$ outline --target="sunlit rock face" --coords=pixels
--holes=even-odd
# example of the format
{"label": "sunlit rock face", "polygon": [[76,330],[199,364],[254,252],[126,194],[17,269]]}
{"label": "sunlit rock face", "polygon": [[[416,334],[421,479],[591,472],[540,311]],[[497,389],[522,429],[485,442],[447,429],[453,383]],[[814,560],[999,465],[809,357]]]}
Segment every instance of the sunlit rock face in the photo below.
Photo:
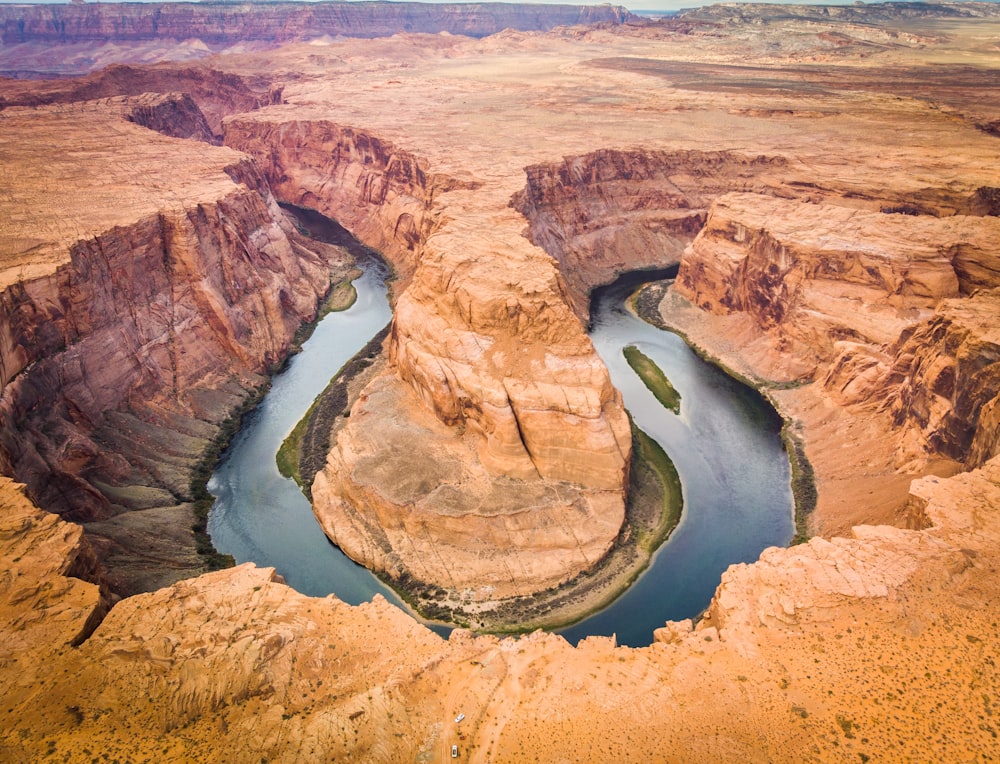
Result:
{"label": "sunlit rock face", "polygon": [[4,109],[5,169],[17,168],[19,182],[1,203],[4,235],[0,239],[0,465],[25,485],[33,500],[46,509],[86,523],[96,551],[113,569],[107,580],[118,594],[149,590],[204,570],[205,563],[194,547],[191,476],[220,426],[283,358],[301,323],[315,316],[318,300],[329,287],[332,254],[303,239],[286,220],[258,169],[239,153],[191,138],[211,138],[205,119],[189,96],[150,94],[63,105]]}
{"label": "sunlit rock face", "polygon": [[622,404],[578,319],[571,313],[552,260],[521,239],[513,239],[507,248],[487,240],[443,251],[429,245],[411,284],[398,300],[389,349],[394,374],[375,383],[363,394],[313,490],[314,506],[329,535],[352,556],[394,576],[406,574],[486,601],[528,594],[566,581],[601,560],[617,536],[622,523],[631,449],[631,432]]}
{"label": "sunlit rock face", "polygon": [[[709,276],[694,308],[668,289],[672,305],[690,312],[700,345],[735,366],[758,363],[740,342],[773,340],[760,375],[806,355],[794,379],[818,382],[770,391],[799,425],[823,495],[838,492],[837,531],[725,572],[706,618],[665,624],[647,649],[617,649],[612,638],[590,638],[574,648],[557,635],[538,633],[513,640],[458,631],[445,641],[381,600],[357,608],[292,592],[271,570],[246,565],[166,586],[104,608],[92,561],[73,525],[36,510],[16,486],[0,481],[0,759],[18,762],[57,759],[298,761],[449,759],[461,711],[461,753],[504,761],[653,760],[757,761],[983,759],[993,754],[996,669],[1000,479],[995,364],[991,245],[957,229],[1000,210],[996,158],[998,88],[990,70],[997,27],[995,4],[892,4],[833,7],[721,5],[665,22],[463,41],[410,34],[380,44],[338,39],[230,59],[225,68],[250,67],[260,88],[286,84],[285,123],[304,107],[395,144],[391,152],[344,148],[371,167],[326,173],[372,191],[384,181],[379,159],[407,151],[424,174],[440,165],[492,188],[480,197],[470,183],[427,199],[425,181],[387,180],[390,191],[367,194],[392,212],[371,228],[398,260],[395,371],[376,380],[354,407],[325,476],[331,534],[391,571],[403,544],[419,545],[413,576],[465,577],[470,602],[525,581],[552,581],[597,554],[614,524],[616,507],[596,508],[611,491],[512,473],[555,468],[557,449],[535,436],[514,440],[509,421],[526,410],[495,359],[519,351],[580,411],[596,411],[604,385],[548,297],[551,274],[534,262],[538,252],[510,243],[524,232],[561,262],[567,300],[582,317],[573,267],[602,252],[583,285],[615,269],[612,240],[658,247],[672,260],[694,231],[671,229],[669,193],[626,205],[611,179],[643,168],[617,158],[600,181],[562,208],[565,183],[523,217],[506,206],[532,166],[557,167],[607,146],[630,155],[696,149],[788,158],[778,185],[719,186],[686,221],[702,220],[719,194],[734,190],[807,202],[817,210],[763,199],[731,215],[761,247],[733,266],[722,256],[739,249],[720,202],[718,239],[691,253]],[[114,237],[187,231],[186,240],[240,239],[210,264],[222,269],[263,226],[238,200],[239,183],[261,191],[236,153],[142,131],[144,122],[100,121],[64,101],[70,139],[49,140],[52,114],[0,111],[1,245],[6,308],[25,315],[3,342],[4,406],[63,343],[63,298],[83,326],[85,306],[51,285],[77,242],[104,242],[124,269]],[[900,437],[916,449],[939,448],[983,467],[947,477],[899,475],[870,472],[871,457],[894,451]],[[182,475],[189,441],[152,439],[119,410],[102,433],[128,437],[133,460]],[[260,377],[236,359],[237,372],[190,396],[191,409],[221,411]],[[146,279],[134,290],[102,269],[119,292],[122,327],[147,305],[166,310]],[[519,327],[479,276],[508,279],[533,325]],[[536,341],[551,341],[593,401],[586,409]],[[225,271],[219,295],[243,288],[272,261],[254,256],[253,266]],[[123,327],[116,336],[157,375],[165,373],[161,355],[129,344],[147,336]],[[22,437],[57,436],[76,465],[86,453],[57,429],[26,423]],[[219,328],[237,353],[256,345],[227,311]],[[128,364],[117,378],[104,371],[95,399],[134,381]],[[877,222],[898,218],[896,250],[912,263],[883,256],[891,243]],[[505,550],[515,574],[487,556],[511,538],[527,553]],[[827,250],[809,237],[836,236],[835,223],[857,238]],[[110,363],[136,362],[92,344],[86,349]],[[454,350],[424,338],[424,322],[442,331]],[[113,45],[102,42],[79,56],[105,62]],[[184,223],[194,211],[233,227]],[[842,293],[834,290],[825,260],[845,275]],[[101,321],[112,311],[89,285]],[[341,207],[346,213],[366,195],[351,191]],[[512,411],[489,409],[503,389]],[[851,316],[840,300],[873,304]],[[156,259],[139,247],[137,264],[153,268]],[[270,150],[251,151],[266,174]],[[32,401],[37,413],[54,404],[47,394]],[[501,256],[496,261],[477,240],[486,237]],[[206,423],[196,432],[200,445],[215,430]],[[440,283],[440,309],[425,296]],[[589,536],[571,552],[578,526]],[[897,502],[881,512],[877,493]],[[373,203],[354,222],[379,215]],[[181,41],[181,54],[206,49]],[[449,259],[464,250],[475,263]]]}
{"label": "sunlit rock face", "polygon": [[623,271],[666,266],[680,262],[681,255],[704,224],[710,204],[720,194],[736,191],[761,191],[778,186],[789,162],[783,157],[754,156],[728,151],[623,151],[603,150],[585,155],[568,157],[561,162],[528,167],[526,188],[512,199],[512,203],[530,222],[529,237],[559,261],[575,311],[586,321],[589,314],[590,289],[611,282]]}
{"label": "sunlit rock face", "polygon": [[849,341],[877,347],[895,341],[904,330],[931,314],[940,301],[990,283],[995,265],[994,244],[1000,236],[1000,220],[990,217],[964,216],[939,217],[890,214],[826,203],[815,204],[750,194],[731,194],[720,197],[712,208],[705,226],[683,257],[676,290],[703,309],[722,314],[745,312],[761,330],[771,333],[777,344],[786,346],[824,370],[836,353],[837,342]]}
{"label": "sunlit rock face", "polygon": [[224,126],[225,144],[253,156],[265,174],[274,193],[283,201],[315,209],[337,220],[365,243],[381,252],[392,264],[403,286],[411,278],[419,260],[421,246],[435,226],[436,216],[432,209],[433,197],[460,184],[444,176],[432,174],[416,156],[371,133],[327,121],[284,119],[263,115],[248,115],[228,120]]}
{"label": "sunlit rock face", "polygon": [[1000,292],[994,289],[980,291],[969,298],[943,300],[931,317],[904,331],[896,341],[878,350],[845,342],[823,383],[847,402],[868,404],[889,412],[902,433],[901,462],[928,452],[941,454],[976,468],[998,453],[998,391],[1000,387],[1000,339],[996,319],[1000,305]]}
{"label": "sunlit rock face", "polygon": [[324,121],[283,121],[279,111],[227,121],[225,141],[257,158],[278,197],[335,216],[365,242],[380,249],[398,273],[393,324],[388,342],[389,378],[377,380],[358,403],[312,490],[314,508],[329,536],[352,558],[394,577],[406,575],[487,601],[525,594],[559,584],[592,567],[610,548],[622,526],[632,438],[620,397],[570,304],[556,261],[519,235],[524,222],[510,210],[491,211],[488,226],[458,205],[445,208],[435,200],[449,192],[475,199],[478,184],[437,173],[418,157],[377,136]]}

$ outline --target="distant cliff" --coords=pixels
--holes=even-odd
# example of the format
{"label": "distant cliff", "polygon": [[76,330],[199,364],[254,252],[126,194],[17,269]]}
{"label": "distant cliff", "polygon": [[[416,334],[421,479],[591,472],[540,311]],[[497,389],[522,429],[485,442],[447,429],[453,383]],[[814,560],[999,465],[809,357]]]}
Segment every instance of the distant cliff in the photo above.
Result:
{"label": "distant cliff", "polygon": [[293,2],[285,3],[100,3],[80,5],[0,5],[3,44],[31,42],[66,43],[109,41],[126,42],[198,39],[212,46],[254,41],[281,43],[332,35],[372,38],[403,32],[450,33],[481,37],[510,28],[520,30],[547,30],[564,25],[600,23],[621,24],[632,15],[620,6],[557,5],[492,3],[474,4],[439,4],[368,2]]}

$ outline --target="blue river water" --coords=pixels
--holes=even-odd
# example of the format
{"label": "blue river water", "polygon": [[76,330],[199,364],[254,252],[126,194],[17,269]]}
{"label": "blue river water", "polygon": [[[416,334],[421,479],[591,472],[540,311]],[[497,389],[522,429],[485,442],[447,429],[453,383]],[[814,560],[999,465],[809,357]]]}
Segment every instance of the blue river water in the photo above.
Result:
{"label": "blue river water", "polygon": [[[623,283],[599,291],[593,304],[591,336],[637,425],[660,443],[676,465],[683,486],[684,512],[679,526],[655,556],[647,572],[606,609],[560,632],[573,643],[586,636],[616,634],[620,644],[639,646],[651,643],[653,630],[667,621],[696,616],[708,605],[723,572],[730,564],[754,561],[765,547],[788,544],[794,532],[788,458],[779,439],[780,421],[760,396],[697,357],[679,337],[646,324],[622,308],[631,286]],[[376,591],[401,607],[398,597],[368,571],[352,562],[327,540],[314,517],[309,503],[294,482],[281,476],[274,461],[278,447],[333,375],[392,318],[384,287],[385,266],[373,259],[363,262],[364,275],[355,282],[359,300],[347,311],[329,314],[282,372],[275,376],[264,402],[246,418],[207,486],[216,499],[209,520],[209,532],[216,548],[240,561],[275,567],[291,587],[307,595],[322,596],[333,593],[351,605],[370,600]],[[682,397],[679,416],[663,408],[625,362],[621,348],[632,343],[662,368]]]}

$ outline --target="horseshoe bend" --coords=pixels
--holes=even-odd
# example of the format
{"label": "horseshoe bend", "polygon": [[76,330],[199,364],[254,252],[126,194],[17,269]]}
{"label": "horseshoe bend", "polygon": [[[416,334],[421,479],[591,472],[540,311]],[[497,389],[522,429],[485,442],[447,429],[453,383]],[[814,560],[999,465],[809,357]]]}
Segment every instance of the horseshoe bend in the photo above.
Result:
{"label": "horseshoe bend", "polygon": [[[474,761],[988,761],[1000,757],[996,717],[1000,518],[1000,127],[1000,6],[978,3],[825,6],[717,5],[649,19],[609,5],[207,4],[0,6],[0,146],[0,630],[0,757],[5,761],[441,761],[457,756]],[[575,645],[542,630],[512,638],[458,627],[445,639],[382,598],[357,606],[296,593],[273,568],[230,564],[205,535],[206,479],[228,438],[333,294],[352,278],[360,246],[379,252],[391,268],[392,325],[335,414],[309,492],[322,531],[349,556],[391,581],[409,581],[459,597],[475,613],[585,579],[624,542],[639,457],[627,411],[588,335],[591,292],[630,271],[677,267],[677,278],[645,285],[630,306],[763,392],[785,419],[790,444],[814,475],[800,500],[800,542],[728,568],[698,619],[665,622],[640,649],[592,636]],[[322,237],[296,211],[348,233]]]}

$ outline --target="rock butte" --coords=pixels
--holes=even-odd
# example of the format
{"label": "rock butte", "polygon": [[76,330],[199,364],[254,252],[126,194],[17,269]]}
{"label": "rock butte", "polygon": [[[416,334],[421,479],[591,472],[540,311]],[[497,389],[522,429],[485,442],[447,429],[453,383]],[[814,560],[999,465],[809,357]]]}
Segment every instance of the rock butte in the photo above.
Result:
{"label": "rock butte", "polygon": [[[453,742],[469,760],[850,761],[996,758],[997,562],[1000,459],[997,455],[997,138],[996,11],[991,5],[836,7],[721,6],[685,13],[676,20],[472,38],[433,35],[293,43],[265,53],[232,53],[201,63],[91,75],[99,94],[72,86],[5,84],[1,117],[3,325],[0,335],[4,473],[0,487],[2,758],[11,761],[116,759],[295,761],[326,758],[446,760]],[[625,269],[680,262],[680,276],[661,304],[662,317],[732,368],[759,379],[803,435],[820,492],[810,542],[729,569],[702,620],[665,624],[647,649],[616,648],[613,639],[590,638],[577,647],[542,632],[516,641],[458,631],[445,641],[380,599],[358,608],[294,593],[271,571],[247,565],[177,581],[198,567],[189,533],[188,477],[219,422],[285,350],[344,255],[299,237],[274,200],[315,206],[385,253],[398,271],[388,369],[358,399],[316,489],[317,511],[337,540],[390,572],[413,529],[390,512],[412,502],[414,523],[432,515],[443,530],[412,561],[434,549],[454,556],[425,576],[462,577],[472,590],[550,581],[597,553],[614,530],[629,453],[621,405],[583,331],[587,291]],[[494,538],[522,530],[524,576],[496,577],[489,554],[475,568],[465,534]],[[147,541],[191,550],[168,577],[135,551]],[[571,526],[591,534],[577,557],[558,539]],[[543,506],[549,534],[518,526],[518,517]],[[37,505],[87,523],[87,536]],[[211,81],[243,95],[228,108]],[[374,544],[369,517],[384,523],[385,543]],[[167,586],[113,602],[106,592],[148,590]]]}

